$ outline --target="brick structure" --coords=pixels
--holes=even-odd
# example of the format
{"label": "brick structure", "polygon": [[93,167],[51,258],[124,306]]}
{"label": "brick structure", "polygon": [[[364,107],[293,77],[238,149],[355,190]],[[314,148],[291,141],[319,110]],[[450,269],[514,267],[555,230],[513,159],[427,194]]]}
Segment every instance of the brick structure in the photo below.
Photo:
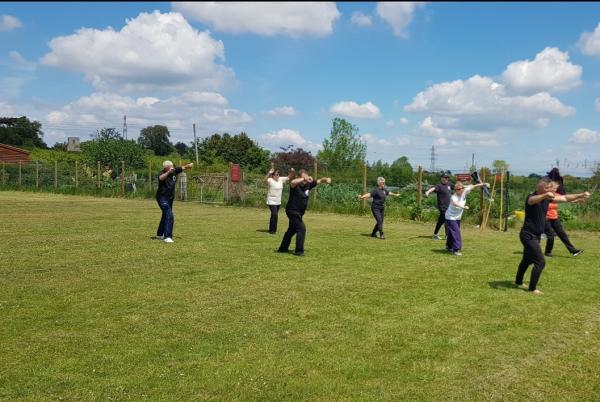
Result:
{"label": "brick structure", "polygon": [[20,161],[24,164],[30,162],[30,152],[19,148],[4,144],[0,144],[0,163],[4,162],[5,163],[16,164]]}

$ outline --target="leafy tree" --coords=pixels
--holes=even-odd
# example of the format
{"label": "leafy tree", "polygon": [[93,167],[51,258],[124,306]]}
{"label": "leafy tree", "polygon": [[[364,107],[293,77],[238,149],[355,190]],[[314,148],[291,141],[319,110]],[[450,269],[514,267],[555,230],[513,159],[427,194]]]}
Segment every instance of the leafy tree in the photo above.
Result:
{"label": "leafy tree", "polygon": [[117,129],[113,128],[103,128],[99,130],[97,130],[95,134],[91,135],[92,138],[98,140],[105,139],[107,140],[122,139],[122,135],[121,134]]}
{"label": "leafy tree", "polygon": [[595,171],[593,174],[590,180],[590,184],[593,186],[597,186],[600,185],[600,163],[596,165],[596,167]]}
{"label": "leafy tree", "polygon": [[358,133],[358,128],[345,120],[340,118],[334,118],[332,122],[332,128],[330,133],[330,137],[323,141],[323,150],[319,151],[317,155],[317,159],[326,163],[331,170],[339,170],[358,165],[365,159],[367,147],[365,143],[361,142]]}
{"label": "leafy tree", "polygon": [[139,168],[145,166],[144,153],[143,149],[133,140],[126,140],[122,138],[101,138],[81,143],[81,149],[82,153],[90,163],[94,164],[99,161],[103,164],[109,163],[113,168],[119,166],[123,160],[127,168]]}
{"label": "leafy tree", "polygon": [[530,173],[532,174],[528,175],[528,178],[533,179],[540,179],[541,177],[540,175],[535,173]]}
{"label": "leafy tree", "polygon": [[155,155],[162,156],[167,155],[174,151],[175,148],[169,139],[170,135],[168,128],[166,126],[158,125],[147,127],[141,130],[139,135],[138,142],[144,149],[149,149],[153,151]]}
{"label": "leafy tree", "polygon": [[182,157],[186,157],[189,155],[190,151],[193,151],[193,141],[192,144],[192,148],[188,147],[185,143],[181,142],[177,142],[174,146],[178,154]]}
{"label": "leafy tree", "polygon": [[293,145],[288,147],[282,147],[282,152],[275,153],[271,159],[277,169],[279,169],[281,174],[284,175],[288,172],[291,167],[297,170],[304,168],[305,169],[312,169],[315,159],[315,157],[308,151],[306,151],[301,148],[294,149]]}
{"label": "leafy tree", "polygon": [[240,164],[244,168],[260,171],[264,169],[268,165],[269,155],[269,151],[265,150],[256,144],[246,133],[243,132],[235,136],[225,133],[223,135],[215,134],[202,140],[198,146],[199,157],[205,162],[210,164],[215,163],[226,163],[231,162]]}
{"label": "leafy tree", "polygon": [[492,162],[493,172],[496,173],[500,174],[499,173],[508,171],[510,166],[509,166],[507,162],[503,160],[495,160]]}
{"label": "leafy tree", "polygon": [[406,185],[413,181],[414,177],[413,169],[406,156],[402,156],[391,164],[389,170],[389,180],[390,184],[401,186],[401,187]]}
{"label": "leafy tree", "polygon": [[0,118],[0,143],[11,145],[18,147],[30,149],[35,147],[44,148],[48,147],[42,139],[43,133],[41,130],[41,123],[34,121],[30,121],[27,117],[23,116],[18,118],[12,118],[8,117]]}
{"label": "leafy tree", "polygon": [[52,147],[51,149],[55,150],[64,151],[66,152],[68,148],[68,143],[66,142],[56,142]]}

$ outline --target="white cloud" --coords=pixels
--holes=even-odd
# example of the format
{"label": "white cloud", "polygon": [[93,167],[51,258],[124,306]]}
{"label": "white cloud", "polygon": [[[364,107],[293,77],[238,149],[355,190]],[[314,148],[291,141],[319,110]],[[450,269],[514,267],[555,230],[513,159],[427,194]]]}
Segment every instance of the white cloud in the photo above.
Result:
{"label": "white cloud", "polygon": [[334,2],[172,2],[172,8],[182,13],[188,18],[213,26],[216,31],[234,33],[252,33],[265,36],[286,35],[294,37],[309,36],[320,37],[330,35],[333,31],[333,24],[341,16]]}
{"label": "white cloud", "polygon": [[598,132],[585,128],[580,128],[573,133],[571,137],[570,142],[580,144],[587,144],[594,143],[600,141],[600,135]]}
{"label": "white cloud", "polygon": [[502,81],[506,84],[507,88],[518,93],[525,93],[530,94],[544,91],[549,92],[568,90],[577,87],[581,84],[582,67],[569,62],[569,56],[567,52],[562,52],[557,48],[546,47],[542,52],[538,53],[533,61],[525,60],[515,62],[510,64],[502,74]]}
{"label": "white cloud", "polygon": [[[42,120],[43,125],[55,131],[59,135],[65,136],[66,132],[75,131],[90,134],[103,127],[115,127],[121,130],[123,115],[127,115],[129,138],[136,138],[142,128],[150,125],[163,124],[167,126],[171,132],[171,141],[179,140],[188,141],[191,135],[191,127],[194,122],[198,128],[199,136],[210,134],[214,132],[243,130],[252,120],[248,114],[238,110],[225,107],[227,100],[219,94],[209,93],[188,92],[180,95],[162,99],[154,97],[141,97],[135,98],[112,93],[95,93],[81,98],[60,108],[49,111]],[[55,140],[62,141],[63,137]]]}
{"label": "white cloud", "polygon": [[0,101],[0,116],[4,117],[13,116],[14,116],[15,112],[15,110],[12,105],[8,104],[4,102]]}
{"label": "white cloud", "polygon": [[362,118],[366,118],[370,119],[379,118],[381,115],[379,108],[370,101],[364,104],[360,105],[355,102],[351,101],[343,101],[337,103],[332,106],[330,110],[332,114],[337,114],[349,117]]}
{"label": "white cloud", "polygon": [[216,90],[234,79],[232,70],[215,62],[224,59],[224,47],[222,42],[212,38],[209,32],[200,32],[195,29],[178,13],[161,13],[157,11],[151,13],[142,13],[135,18],[127,21],[125,26],[118,32],[109,27],[104,30],[82,28],[72,35],[54,38],[48,43],[52,51],[40,59],[43,64],[85,74],[86,79],[97,89],[104,91],[122,92],[156,90]]}
{"label": "white cloud", "polygon": [[583,54],[594,56],[600,56],[600,22],[596,28],[593,32],[586,32],[582,33],[578,43],[579,48],[581,49]]}
{"label": "white cloud", "polygon": [[534,127],[541,128],[546,126],[550,118],[573,116],[576,110],[572,107],[566,106],[546,92],[542,92],[529,96],[511,96],[503,85],[495,82],[490,78],[477,75],[464,81],[460,80],[433,85],[415,96],[412,103],[404,107],[404,111],[428,113],[429,117],[422,123],[422,129],[430,130],[443,129],[491,131],[509,127]]}
{"label": "white cloud", "polygon": [[396,140],[396,144],[400,146],[405,146],[410,144],[411,142],[411,141],[410,137],[404,136],[402,137],[398,137]]}
{"label": "white cloud", "polygon": [[407,38],[408,36],[405,30],[412,21],[417,7],[422,5],[425,3],[417,2],[378,2],[376,9],[377,14],[387,23],[393,28],[394,34],[396,36]]}
{"label": "white cloud", "polygon": [[361,136],[360,135],[360,139],[368,145],[381,146],[391,146],[392,142],[382,138],[378,138],[378,137],[370,133],[368,133]]}
{"label": "white cloud", "polygon": [[31,62],[26,59],[18,52],[13,50],[9,52],[9,57],[11,61],[15,64],[17,68],[22,69],[20,70],[32,71],[36,69],[36,63],[32,62]]}
{"label": "white cloud", "polygon": [[395,122],[392,120],[390,120],[385,123],[385,125],[389,128],[394,128],[395,126]]}
{"label": "white cloud", "polygon": [[439,136],[438,137],[443,135],[443,130],[435,126],[435,125],[431,117],[432,116],[427,116],[421,123],[419,127],[420,131],[428,135],[437,136]]}
{"label": "white cloud", "polygon": [[352,15],[351,20],[352,24],[363,27],[372,25],[372,17],[361,12],[354,12]]}
{"label": "white cloud", "polygon": [[277,107],[269,111],[268,111],[264,113],[270,116],[295,116],[297,113],[295,109],[291,106],[283,106],[281,107]]}
{"label": "white cloud", "polygon": [[442,137],[436,139],[434,143],[435,145],[439,146],[443,146],[448,144],[448,140],[446,138]]}
{"label": "white cloud", "polygon": [[409,123],[409,120],[408,119],[403,117],[404,118],[400,118],[400,124],[405,125]]}
{"label": "white cloud", "polygon": [[20,20],[17,18],[13,16],[5,14],[1,14],[3,15],[0,15],[0,32],[13,30],[23,26]]}
{"label": "white cloud", "polygon": [[600,98],[599,98],[595,100],[595,104],[596,110],[600,112]]}
{"label": "white cloud", "polygon": [[317,151],[322,148],[321,144],[316,144],[303,138],[299,131],[288,129],[282,129],[275,132],[269,132],[262,135],[260,139],[263,144],[271,149],[274,149],[280,146],[294,145],[297,148],[301,148],[308,151]]}

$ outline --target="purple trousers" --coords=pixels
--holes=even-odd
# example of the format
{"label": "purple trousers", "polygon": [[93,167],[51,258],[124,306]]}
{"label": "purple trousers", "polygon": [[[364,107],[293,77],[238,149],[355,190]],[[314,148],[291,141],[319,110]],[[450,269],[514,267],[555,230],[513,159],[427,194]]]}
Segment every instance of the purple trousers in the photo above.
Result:
{"label": "purple trousers", "polygon": [[460,227],[460,220],[446,220],[445,222],[447,235],[446,244],[446,249],[454,251],[460,251],[462,248],[462,243]]}

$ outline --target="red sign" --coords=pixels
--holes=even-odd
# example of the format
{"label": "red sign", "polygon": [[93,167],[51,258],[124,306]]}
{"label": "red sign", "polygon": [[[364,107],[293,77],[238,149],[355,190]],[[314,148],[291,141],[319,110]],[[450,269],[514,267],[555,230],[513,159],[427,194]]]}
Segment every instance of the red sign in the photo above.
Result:
{"label": "red sign", "polygon": [[231,164],[230,171],[230,175],[232,183],[233,182],[240,182],[241,180],[241,169],[239,164]]}
{"label": "red sign", "polygon": [[469,181],[471,180],[471,176],[470,173],[460,173],[455,175],[458,181]]}

